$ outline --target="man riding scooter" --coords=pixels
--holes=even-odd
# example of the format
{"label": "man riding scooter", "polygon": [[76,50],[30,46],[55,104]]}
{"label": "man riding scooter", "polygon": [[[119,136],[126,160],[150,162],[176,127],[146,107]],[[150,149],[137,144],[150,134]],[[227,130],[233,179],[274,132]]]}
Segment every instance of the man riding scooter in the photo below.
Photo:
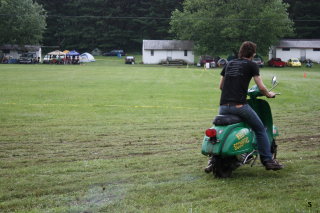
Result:
{"label": "man riding scooter", "polygon": [[[259,69],[257,65],[252,60],[256,53],[256,44],[249,41],[242,42],[239,52],[239,58],[231,61],[224,67],[221,73],[220,88],[222,92],[220,102],[219,115],[225,115],[230,114],[237,115],[242,118],[245,122],[249,124],[252,129],[255,133],[257,141],[257,146],[261,162],[267,170],[279,170],[283,168],[283,166],[273,159],[267,133],[265,128],[261,120],[255,111],[251,108],[246,99],[249,84],[251,79],[253,78],[261,93],[269,98],[274,98],[276,94],[267,90],[260,76]],[[207,170],[213,167],[210,160]]]}

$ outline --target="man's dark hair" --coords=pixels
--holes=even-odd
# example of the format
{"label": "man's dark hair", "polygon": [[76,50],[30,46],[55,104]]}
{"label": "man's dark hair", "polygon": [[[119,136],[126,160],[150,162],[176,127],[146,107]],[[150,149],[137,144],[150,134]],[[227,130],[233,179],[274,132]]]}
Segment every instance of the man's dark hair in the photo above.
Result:
{"label": "man's dark hair", "polygon": [[238,53],[239,58],[249,58],[253,56],[256,52],[256,44],[252,42],[248,41],[244,41],[246,42],[243,42],[239,50],[239,55]]}

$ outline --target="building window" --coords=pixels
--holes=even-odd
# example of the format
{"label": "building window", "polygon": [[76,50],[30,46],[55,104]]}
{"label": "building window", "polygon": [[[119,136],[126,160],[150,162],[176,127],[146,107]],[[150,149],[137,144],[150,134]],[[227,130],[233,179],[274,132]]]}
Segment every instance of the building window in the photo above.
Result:
{"label": "building window", "polygon": [[320,51],[320,48],[313,48],[313,51]]}
{"label": "building window", "polygon": [[184,50],[184,56],[188,56],[188,51],[186,50]]}
{"label": "building window", "polygon": [[290,51],[290,48],[282,48],[282,51]]}
{"label": "building window", "polygon": [[154,56],[154,50],[151,50],[151,56]]}

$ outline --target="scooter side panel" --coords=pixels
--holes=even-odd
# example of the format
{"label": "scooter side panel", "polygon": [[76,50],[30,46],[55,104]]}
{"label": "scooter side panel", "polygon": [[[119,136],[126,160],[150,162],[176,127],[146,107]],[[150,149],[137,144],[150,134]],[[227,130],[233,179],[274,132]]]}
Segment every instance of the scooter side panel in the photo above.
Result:
{"label": "scooter side panel", "polygon": [[253,142],[255,138],[254,135],[253,130],[252,132],[251,129],[243,127],[238,127],[233,130],[227,137],[222,147],[221,154],[221,155],[226,156],[232,156],[241,154],[253,151]]}
{"label": "scooter side panel", "polygon": [[217,135],[216,140],[212,140],[212,139],[206,136],[205,135],[202,144],[202,148],[201,153],[206,156],[214,154],[219,155],[223,146],[225,140],[228,136],[233,130],[234,129],[238,127],[242,127],[243,128],[244,123],[239,123],[235,124],[226,126],[212,126],[211,129],[216,129],[217,133]]}
{"label": "scooter side panel", "polygon": [[219,131],[220,133],[224,131],[224,128],[222,127],[214,126],[210,128],[212,129],[216,129],[217,133],[217,138],[216,140],[212,140],[214,139],[208,137],[205,135],[203,140],[202,147],[202,151],[201,151],[203,155],[209,156],[210,155],[219,153],[221,149],[221,143],[219,143],[219,139],[218,139],[220,136]]}
{"label": "scooter side panel", "polygon": [[272,143],[274,134],[273,133],[273,122],[271,109],[269,104],[266,100],[260,99],[252,99],[248,100],[248,103],[254,110],[258,115],[263,123],[266,129],[270,144]]}
{"label": "scooter side panel", "polygon": [[215,144],[210,140],[210,138],[206,136],[204,136],[204,139],[203,139],[201,152],[202,154],[208,156],[212,155],[212,154],[217,151],[213,151],[218,149],[220,148],[216,146],[220,146]]}

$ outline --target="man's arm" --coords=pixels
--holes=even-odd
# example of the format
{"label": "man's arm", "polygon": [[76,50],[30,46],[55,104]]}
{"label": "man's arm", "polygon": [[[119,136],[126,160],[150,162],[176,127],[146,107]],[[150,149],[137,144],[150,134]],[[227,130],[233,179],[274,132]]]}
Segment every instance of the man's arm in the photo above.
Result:
{"label": "man's arm", "polygon": [[224,77],[222,76],[221,76],[219,88],[221,89],[219,90],[222,90],[224,81]]}
{"label": "man's arm", "polygon": [[275,93],[273,92],[269,92],[263,82],[260,76],[255,76],[253,77],[255,82],[262,94],[269,98],[271,98],[275,97]]}

